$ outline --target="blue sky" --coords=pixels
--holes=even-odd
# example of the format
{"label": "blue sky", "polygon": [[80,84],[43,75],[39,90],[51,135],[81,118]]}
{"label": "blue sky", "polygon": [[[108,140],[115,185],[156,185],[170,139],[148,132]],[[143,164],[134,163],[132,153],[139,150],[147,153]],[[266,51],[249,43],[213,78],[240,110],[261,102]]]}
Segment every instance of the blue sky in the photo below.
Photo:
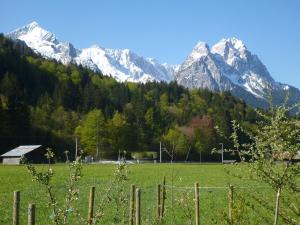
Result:
{"label": "blue sky", "polygon": [[249,50],[258,55],[268,69],[275,80],[293,85],[300,89],[300,1],[296,0],[218,0],[129,0],[81,1],[55,0],[48,1],[34,0],[19,1],[13,0],[5,0],[1,3],[0,24],[0,32],[8,32],[36,20],[42,27],[56,34],[57,38],[62,41],[71,41],[76,47],[83,48],[95,44],[110,48],[128,48],[145,57],[154,57],[163,63],[178,64],[183,61],[197,42],[201,40],[207,42],[210,46],[223,38],[236,37],[244,41]]}

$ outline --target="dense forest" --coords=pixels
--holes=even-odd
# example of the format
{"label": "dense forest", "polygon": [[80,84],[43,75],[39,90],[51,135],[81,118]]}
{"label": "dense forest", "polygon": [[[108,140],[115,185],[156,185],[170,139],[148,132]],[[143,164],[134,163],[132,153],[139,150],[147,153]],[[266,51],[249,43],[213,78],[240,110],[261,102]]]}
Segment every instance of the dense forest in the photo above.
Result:
{"label": "dense forest", "polygon": [[235,98],[228,92],[214,93],[207,90],[188,90],[174,83],[152,82],[143,84],[139,83],[119,83],[112,78],[73,64],[67,66],[53,60],[45,59],[34,53],[22,42],[16,42],[8,39],[0,34],[0,153],[4,153],[11,148],[23,144],[41,144],[54,149],[57,157],[63,160],[63,153],[66,149],[73,154],[75,147],[75,138],[78,138],[80,147],[86,155],[92,155],[101,158],[115,158],[119,151],[127,152],[127,157],[130,158],[130,152],[141,152],[158,151],[160,141],[169,152],[173,151],[175,160],[198,160],[200,151],[204,160],[220,159],[220,156],[211,154],[211,148],[220,148],[220,143],[229,144],[227,140],[217,134],[215,127],[218,126],[221,132],[228,136],[231,132],[231,120],[236,120],[249,127],[254,126],[257,116],[254,110],[249,107],[242,101]]}

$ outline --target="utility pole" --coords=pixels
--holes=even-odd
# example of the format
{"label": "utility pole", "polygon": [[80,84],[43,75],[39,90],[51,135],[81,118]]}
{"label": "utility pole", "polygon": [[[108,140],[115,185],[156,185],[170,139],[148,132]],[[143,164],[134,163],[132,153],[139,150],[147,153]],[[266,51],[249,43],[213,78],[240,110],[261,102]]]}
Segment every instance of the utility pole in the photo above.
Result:
{"label": "utility pole", "polygon": [[223,143],[220,143],[220,144],[222,147],[221,151],[222,157],[222,163],[223,165],[224,157],[224,152]]}
{"label": "utility pole", "polygon": [[96,136],[97,134],[96,139],[96,143],[97,141],[96,146],[96,155],[97,159],[96,159],[98,162],[99,158],[99,120],[97,117],[97,125]]}
{"label": "utility pole", "polygon": [[76,134],[75,139],[75,162],[77,160],[78,154],[78,138]]}
{"label": "utility pole", "polygon": [[160,144],[160,163],[162,163],[162,150],[161,141]]}
{"label": "utility pole", "polygon": [[200,163],[202,163],[202,153],[201,155],[202,151],[200,149]]}

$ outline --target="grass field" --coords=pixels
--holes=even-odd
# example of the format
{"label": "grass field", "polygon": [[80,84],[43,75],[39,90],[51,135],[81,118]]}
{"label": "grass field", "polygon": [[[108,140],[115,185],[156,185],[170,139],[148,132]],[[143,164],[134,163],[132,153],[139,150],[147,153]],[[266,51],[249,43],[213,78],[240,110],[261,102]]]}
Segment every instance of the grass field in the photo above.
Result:
{"label": "grass field", "polygon": [[[183,208],[178,204],[184,196],[190,199],[188,202],[192,214],[194,213],[193,188],[195,182],[199,182],[200,186],[200,210],[201,224],[226,224],[224,221],[226,216],[228,201],[227,202],[228,185],[232,183],[235,187],[235,195],[239,196],[250,197],[254,193],[267,199],[271,205],[273,204],[275,196],[271,189],[267,188],[262,184],[246,179],[240,179],[234,177],[225,172],[228,170],[240,173],[246,173],[246,167],[237,165],[199,164],[137,164],[128,166],[129,174],[129,179],[127,183],[128,195],[130,189],[130,185],[134,184],[142,190],[142,224],[152,224],[155,217],[156,185],[161,182],[164,175],[167,180],[167,185],[171,185],[171,179],[174,183],[173,198],[169,187],[167,189],[167,198],[166,219],[164,224],[189,224],[188,218],[184,216]],[[36,203],[37,211],[37,224],[50,224],[49,222],[51,213],[47,206],[47,197],[45,192],[38,183],[33,181],[24,166],[8,166],[0,165],[0,224],[11,224],[12,218],[12,208],[13,190],[21,190],[21,224],[26,224],[26,215],[28,203]],[[114,173],[115,165],[102,165],[83,165],[83,176],[79,183],[80,191],[80,198],[78,201],[78,206],[84,217],[87,213],[88,198],[89,186],[96,186],[96,208],[97,206],[97,201],[103,197],[103,190],[112,178]],[[246,203],[240,202],[236,199],[236,212],[242,214],[248,222],[247,224],[273,224],[272,219],[272,212],[258,206],[254,209],[250,207],[246,207]],[[67,165],[61,164],[53,166],[55,174],[53,182],[59,199],[61,199],[65,190],[65,185],[69,170]],[[112,220],[114,212],[109,205],[104,216],[104,221],[100,224],[115,224]],[[46,170],[46,166],[39,165],[37,170]]]}

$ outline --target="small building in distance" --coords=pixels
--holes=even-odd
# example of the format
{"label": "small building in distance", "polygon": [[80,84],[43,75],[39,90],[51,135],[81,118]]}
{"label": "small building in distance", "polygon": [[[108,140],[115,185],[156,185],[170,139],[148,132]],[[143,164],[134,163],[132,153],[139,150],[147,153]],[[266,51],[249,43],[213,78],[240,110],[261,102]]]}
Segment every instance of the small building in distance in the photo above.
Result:
{"label": "small building in distance", "polygon": [[23,157],[21,156],[25,156],[29,163],[43,163],[46,161],[44,155],[46,151],[42,147],[42,145],[21,145],[23,146],[18,146],[18,147],[11,150],[0,156],[2,159],[2,163],[5,164],[12,164],[16,165],[20,164],[20,159]]}

